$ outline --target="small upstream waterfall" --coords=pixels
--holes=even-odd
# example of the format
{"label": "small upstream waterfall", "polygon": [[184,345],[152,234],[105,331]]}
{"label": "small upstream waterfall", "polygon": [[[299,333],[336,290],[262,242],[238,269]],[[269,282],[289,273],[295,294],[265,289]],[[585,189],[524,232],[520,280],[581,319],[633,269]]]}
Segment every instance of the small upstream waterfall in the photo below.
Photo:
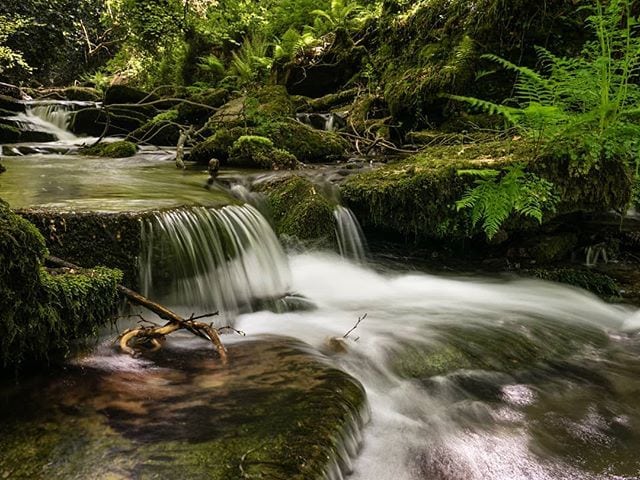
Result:
{"label": "small upstream waterfall", "polygon": [[316,129],[327,131],[334,131],[336,128],[344,125],[344,121],[343,117],[335,113],[299,113],[296,117],[299,122],[310,126]]}
{"label": "small upstream waterfall", "polygon": [[334,215],[336,222],[336,235],[339,251],[342,256],[360,262],[364,261],[366,257],[366,243],[364,235],[356,217],[351,210],[343,206],[337,206],[334,211]]}
{"label": "small upstream waterfall", "polygon": [[174,305],[188,305],[190,309],[217,310],[230,315],[250,305],[252,301],[280,297],[287,292],[290,276],[287,259],[271,227],[262,215],[253,206],[229,206],[219,209],[196,207],[159,212],[143,222],[143,251],[140,268],[142,289],[147,294],[161,292],[168,292],[168,301]]}
{"label": "small upstream waterfall", "polygon": [[77,140],[77,136],[70,132],[69,129],[73,112],[81,108],[95,105],[95,102],[65,101],[31,101],[26,103],[27,108],[25,113],[22,113],[10,118],[20,125],[21,129],[30,131],[47,133],[53,135],[57,140],[66,141],[72,141]]}

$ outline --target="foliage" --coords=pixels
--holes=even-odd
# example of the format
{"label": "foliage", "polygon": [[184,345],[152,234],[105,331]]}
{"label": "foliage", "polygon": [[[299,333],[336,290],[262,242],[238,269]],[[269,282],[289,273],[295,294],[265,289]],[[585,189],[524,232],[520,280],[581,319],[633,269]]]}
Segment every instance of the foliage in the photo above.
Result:
{"label": "foliage", "polygon": [[313,24],[313,29],[318,36],[323,35],[339,28],[350,30],[354,30],[361,26],[364,22],[366,12],[364,8],[354,0],[332,0],[328,10],[316,9],[311,12],[316,18]]}
{"label": "foliage", "polygon": [[240,49],[232,53],[230,73],[238,78],[241,84],[246,84],[265,79],[271,67],[272,59],[267,56],[268,49],[270,44],[261,34],[253,34],[245,39]]}
{"label": "foliage", "polygon": [[471,97],[451,95],[447,97],[466,102],[484,111],[501,115],[524,135],[537,141],[550,153],[569,156],[578,170],[587,171],[601,160],[615,158],[632,162],[638,162],[640,151],[640,125],[637,120],[639,114],[640,88],[637,82],[640,65],[640,40],[636,33],[636,21],[631,12],[631,0],[612,0],[605,5],[598,0],[586,23],[596,37],[584,45],[580,56],[573,58],[558,57],[540,46],[536,49],[543,68],[541,73],[513,63],[494,55],[485,55],[484,58],[498,64],[502,67],[517,74],[514,105],[501,105]]}
{"label": "foliage", "polygon": [[20,16],[11,17],[0,13],[0,75],[9,70],[16,67],[22,69],[30,74],[32,70],[25,60],[22,53],[14,50],[10,47],[6,45],[8,38],[17,31],[29,24],[28,20]]}
{"label": "foliage", "polygon": [[476,176],[475,187],[467,191],[456,204],[458,210],[465,209],[471,209],[471,219],[474,226],[482,220],[482,227],[488,238],[493,238],[509,215],[513,212],[532,218],[542,223],[543,211],[553,210],[558,200],[553,192],[553,185],[546,180],[540,178],[533,174],[525,173],[521,164],[507,166],[503,172],[493,169],[473,170],[460,170],[457,174]]}

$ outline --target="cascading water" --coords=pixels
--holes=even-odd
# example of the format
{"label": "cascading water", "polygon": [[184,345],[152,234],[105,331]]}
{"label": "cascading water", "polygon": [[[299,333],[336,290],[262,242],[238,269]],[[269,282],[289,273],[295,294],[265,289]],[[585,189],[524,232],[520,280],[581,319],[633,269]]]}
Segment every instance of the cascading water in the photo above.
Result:
{"label": "cascading water", "polygon": [[336,221],[336,235],[339,251],[342,256],[360,262],[364,261],[366,257],[366,245],[363,232],[355,216],[351,210],[343,206],[339,205],[334,210],[334,217]]}
{"label": "cascading water", "polygon": [[219,209],[196,207],[158,212],[144,222],[142,239],[144,252],[140,259],[141,285],[145,293],[167,292],[166,301],[173,305],[185,305],[188,309],[201,311],[215,309],[230,316],[255,300],[281,297],[287,292],[290,276],[287,259],[271,227],[261,214],[252,205],[230,206]]}
{"label": "cascading water", "polygon": [[343,126],[345,122],[342,116],[336,113],[300,113],[295,117],[302,123],[308,125],[316,129],[327,131],[334,131],[338,126]]}
{"label": "cascading water", "polygon": [[[365,430],[364,446],[354,464],[351,480],[466,480],[639,479],[640,469],[640,354],[640,338],[633,332],[640,327],[640,317],[631,308],[609,305],[580,290],[533,280],[508,281],[441,277],[415,273],[378,273],[340,258],[323,254],[303,254],[291,258],[292,288],[317,304],[317,311],[279,313],[259,312],[241,315],[235,326],[252,334],[280,334],[284,324],[287,334],[310,344],[364,384],[371,409],[371,422]],[[343,336],[364,313],[369,314],[345,340]],[[336,338],[343,347],[335,348]]]}
{"label": "cascading water", "polygon": [[73,141],[79,139],[69,129],[73,112],[79,109],[91,106],[95,106],[95,102],[67,101],[58,101],[48,100],[46,101],[32,101],[26,102],[26,112],[17,114],[9,119],[19,124],[21,129],[30,131],[41,132],[53,135],[57,140],[66,141]]}

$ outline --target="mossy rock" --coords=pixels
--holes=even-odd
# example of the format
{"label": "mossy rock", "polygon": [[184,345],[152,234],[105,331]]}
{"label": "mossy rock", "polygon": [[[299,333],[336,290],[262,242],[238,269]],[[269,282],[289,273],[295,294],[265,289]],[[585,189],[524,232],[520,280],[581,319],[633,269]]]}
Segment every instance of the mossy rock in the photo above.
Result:
{"label": "mossy rock", "polygon": [[[456,210],[456,203],[473,184],[473,178],[458,175],[458,170],[491,168],[500,169],[514,163],[522,164],[529,171],[553,183],[560,200],[555,216],[583,211],[592,212],[624,209],[630,200],[631,180],[627,166],[612,160],[586,173],[575,173],[565,158],[540,158],[531,144],[523,141],[495,141],[475,144],[431,147],[407,159],[394,162],[375,170],[355,175],[346,180],[341,189],[344,200],[352,209],[365,229],[392,233],[410,241],[426,241],[436,239],[462,240],[476,235],[480,232],[472,226],[468,212]],[[521,217],[511,217],[503,227],[510,232],[535,231],[540,226]],[[550,214],[545,216],[546,221],[555,217]]]}
{"label": "mossy rock", "polygon": [[34,225],[12,212],[4,202],[0,201],[0,368],[17,365],[27,361],[43,361],[68,354],[74,342],[84,336],[95,334],[98,328],[106,323],[115,312],[117,301],[116,285],[123,277],[119,271],[104,269],[89,270],[80,272],[67,272],[53,275],[42,268],[47,251],[43,237]]}
{"label": "mossy rock", "polygon": [[348,120],[347,122],[352,129],[362,135],[374,133],[383,138],[388,138],[390,134],[388,123],[390,118],[388,108],[383,97],[370,94],[365,94],[356,98],[349,108]]}
{"label": "mossy rock", "polygon": [[124,274],[123,283],[135,289],[138,282],[138,259],[141,247],[141,224],[139,215],[126,213],[77,212],[59,211],[48,209],[27,209],[17,212],[23,217],[33,223],[44,237],[48,247],[53,255],[84,267],[94,267],[102,265],[121,270]]}
{"label": "mossy rock", "polygon": [[6,124],[0,123],[0,144],[4,144],[15,143],[19,142],[21,134],[20,130],[14,126]]}
{"label": "mossy rock", "polygon": [[201,164],[207,164],[211,159],[216,158],[224,164],[228,160],[230,151],[234,144],[241,136],[251,134],[251,130],[240,127],[232,128],[221,128],[214,134],[202,142],[195,145],[189,154],[188,160]]}
{"label": "mossy rock", "polygon": [[107,127],[106,135],[122,135],[132,132],[141,127],[151,118],[157,114],[156,110],[150,107],[134,107],[113,107],[109,108],[108,112],[101,108],[83,108],[73,113],[72,119],[69,129],[76,134],[82,134],[92,136],[101,136]]}
{"label": "mossy rock", "polygon": [[304,110],[298,109],[298,111],[306,111],[322,113],[328,112],[340,107],[346,107],[353,102],[358,95],[360,89],[356,88],[346,89],[333,93],[328,94],[319,98],[309,98],[302,108],[307,108]]}
{"label": "mossy rock", "polygon": [[344,158],[349,148],[348,142],[334,132],[328,132],[317,130],[294,120],[287,121],[267,122],[255,128],[256,134],[269,138],[277,146],[288,151],[301,161],[307,163],[327,162]]}
{"label": "mossy rock", "polygon": [[331,247],[335,245],[335,219],[333,213],[335,206],[311,181],[300,176],[295,175],[287,178],[269,182],[258,186],[259,191],[266,193],[275,226],[275,231],[281,236],[295,238],[304,242],[309,242],[320,246]]}
{"label": "mossy rock", "polygon": [[576,247],[578,243],[578,235],[570,232],[568,233],[562,233],[537,236],[527,241],[523,247],[526,251],[526,255],[539,263],[543,263],[556,262],[568,258],[572,252]]}
{"label": "mossy rock", "polygon": [[104,105],[123,104],[136,104],[142,102],[149,102],[159,100],[158,96],[130,86],[124,85],[113,85],[106,89],[104,96]]}
{"label": "mossy rock", "polygon": [[608,275],[586,268],[558,267],[560,268],[550,268],[525,270],[521,273],[545,280],[566,284],[586,290],[606,299],[615,298],[619,297],[620,293],[620,287],[615,280]]}
{"label": "mossy rock", "polygon": [[3,95],[0,95],[0,110],[16,113],[23,113],[27,110],[25,104],[11,97]]}
{"label": "mossy rock", "polygon": [[225,89],[210,89],[195,94],[186,98],[186,100],[196,103],[201,104],[206,106],[195,105],[191,103],[182,102],[178,105],[177,109],[178,115],[176,120],[180,123],[185,123],[195,125],[204,125],[210,117],[214,114],[216,109],[224,105],[229,96],[229,92]]}
{"label": "mossy rock", "polygon": [[154,354],[145,355],[145,359],[159,368],[146,369],[142,379],[131,381],[131,372],[88,365],[70,366],[58,376],[37,385],[30,383],[7,392],[4,409],[0,415],[0,472],[10,471],[16,478],[178,478],[220,480],[237,480],[241,478],[283,478],[297,480],[328,478],[337,472],[345,475],[358,446],[350,442],[359,435],[364,423],[365,393],[358,381],[306,352],[307,346],[289,339],[274,337],[228,345],[231,365],[222,367],[211,348],[179,349],[164,348]]}
{"label": "mossy rock", "polygon": [[85,87],[69,87],[62,90],[61,93],[62,97],[68,100],[73,101],[100,101],[102,97],[101,93],[97,90],[93,88]]}
{"label": "mossy rock", "polygon": [[272,141],[265,137],[246,135],[248,136],[242,136],[235,141],[229,155],[228,162],[230,166],[248,167],[277,170],[295,169],[298,163],[297,159],[293,155],[286,151],[275,147]]}
{"label": "mossy rock", "polygon": [[85,148],[80,151],[83,155],[104,157],[111,158],[120,158],[131,157],[137,153],[137,146],[133,143],[129,141],[115,141],[117,142],[101,143],[94,146]]}
{"label": "mossy rock", "polygon": [[130,142],[147,144],[159,146],[176,146],[180,136],[180,129],[177,124],[178,120],[178,110],[169,110],[154,117],[142,126],[131,133],[125,139]]}
{"label": "mossy rock", "polygon": [[503,73],[476,78],[476,73],[484,70],[495,69],[495,65],[482,60],[481,55],[489,53],[529,67],[535,67],[538,63],[535,45],[553,45],[553,54],[572,56],[579,53],[588,32],[584,29],[585,11],[577,7],[590,5],[589,1],[543,3],[539,2],[488,0],[483,4],[481,16],[477,11],[477,2],[470,0],[434,0],[426,2],[386,2],[373,30],[370,63],[379,76],[384,95],[396,123],[405,131],[418,126],[437,125],[456,113],[451,104],[440,97],[441,93],[460,94],[501,102],[512,94],[513,76]]}
{"label": "mossy rock", "polygon": [[408,342],[400,348],[395,348],[389,352],[391,365],[396,373],[403,377],[427,380],[433,376],[448,375],[470,370],[481,370],[504,373],[512,375],[523,374],[569,358],[577,352],[602,347],[608,344],[609,340],[605,331],[588,325],[574,325],[568,330],[564,324],[549,320],[540,320],[523,322],[516,319],[502,319],[501,322],[440,325],[433,325],[435,336],[433,343],[427,344]]}

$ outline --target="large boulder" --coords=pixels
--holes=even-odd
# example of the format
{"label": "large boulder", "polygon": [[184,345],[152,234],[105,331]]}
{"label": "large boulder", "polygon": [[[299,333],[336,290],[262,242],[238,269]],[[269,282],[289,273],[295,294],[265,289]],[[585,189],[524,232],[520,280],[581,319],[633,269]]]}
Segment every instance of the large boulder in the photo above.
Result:
{"label": "large boulder", "polygon": [[255,168],[277,170],[288,170],[295,169],[298,164],[296,157],[285,150],[281,149],[275,147],[272,141],[267,138],[258,136],[241,136],[234,143],[229,153],[228,164],[232,166]]}
{"label": "large boulder", "polygon": [[[111,352],[86,357],[57,376],[36,384],[25,382],[24,386],[6,391],[5,407],[0,414],[0,470],[18,478],[177,478],[223,480],[237,480],[243,478],[276,478],[296,480],[328,478],[340,478],[348,473],[351,457],[356,455],[365,413],[365,393],[359,382],[308,352],[308,346],[282,336],[233,343],[228,346],[231,363],[227,366],[221,366],[211,348],[163,348],[138,360],[111,360],[114,365],[130,365],[123,368],[107,368]],[[52,451],[57,459],[51,462]]]}

